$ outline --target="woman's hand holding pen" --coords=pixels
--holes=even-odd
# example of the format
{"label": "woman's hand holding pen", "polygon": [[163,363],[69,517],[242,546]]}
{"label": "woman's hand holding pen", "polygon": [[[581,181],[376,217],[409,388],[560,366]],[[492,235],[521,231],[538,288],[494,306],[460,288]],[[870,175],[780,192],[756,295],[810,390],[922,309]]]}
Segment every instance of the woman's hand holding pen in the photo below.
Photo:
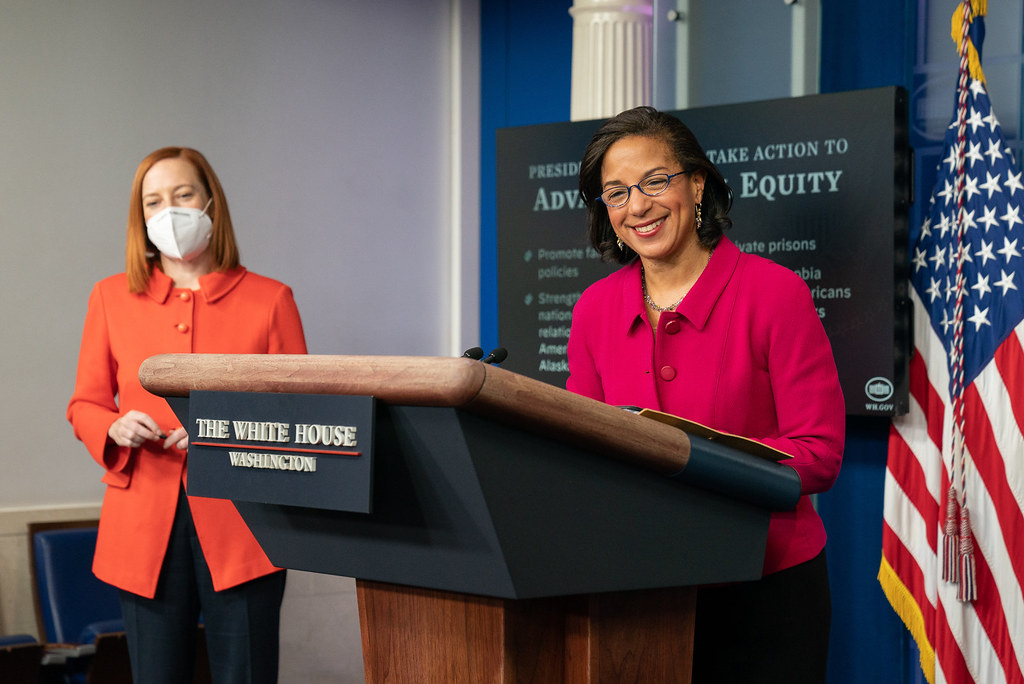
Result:
{"label": "woman's hand holding pen", "polygon": [[179,427],[168,434],[164,433],[154,419],[147,414],[136,410],[131,410],[113,422],[108,430],[108,435],[115,444],[124,447],[139,447],[146,441],[153,441],[164,440],[163,446],[164,450],[174,446],[180,449],[187,449],[188,435],[184,428]]}
{"label": "woman's hand holding pen", "polygon": [[181,450],[186,450],[188,446],[188,436],[187,432],[183,427],[179,427],[167,435],[163,445],[164,449],[168,449],[173,446]]}

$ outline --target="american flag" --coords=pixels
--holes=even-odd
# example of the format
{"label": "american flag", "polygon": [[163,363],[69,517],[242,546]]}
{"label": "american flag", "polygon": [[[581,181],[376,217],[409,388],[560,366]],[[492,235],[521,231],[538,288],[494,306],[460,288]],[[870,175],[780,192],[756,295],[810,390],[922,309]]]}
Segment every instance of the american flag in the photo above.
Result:
{"label": "american flag", "polygon": [[[879,580],[889,600],[919,645],[922,670],[929,682],[1024,682],[1024,378],[1024,184],[990,103],[977,53],[972,77],[962,77],[956,92],[964,127],[956,110],[946,137],[926,220],[911,238],[911,267],[915,349],[910,368],[910,412],[892,421],[885,485],[882,557]],[[950,487],[955,493],[950,500],[967,506],[973,550],[975,599],[961,601],[965,577],[943,578],[943,540]],[[953,424],[958,362],[955,335],[958,266],[962,269],[962,451],[955,448]],[[958,210],[958,168],[962,170],[962,210]],[[958,229],[962,227],[963,250],[958,249]]]}

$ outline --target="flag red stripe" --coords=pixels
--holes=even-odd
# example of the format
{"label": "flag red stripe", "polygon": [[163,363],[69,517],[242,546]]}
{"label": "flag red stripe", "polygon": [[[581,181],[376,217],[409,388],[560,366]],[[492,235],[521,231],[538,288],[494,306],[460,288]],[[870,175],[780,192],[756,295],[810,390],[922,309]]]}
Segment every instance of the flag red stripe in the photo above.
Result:
{"label": "flag red stripe", "polygon": [[918,460],[900,433],[893,426],[890,431],[888,468],[908,499],[917,510],[925,522],[928,532],[928,543],[934,552],[937,548],[937,529],[936,522],[940,513],[939,504],[928,489],[926,477]]}
{"label": "flag red stripe", "polygon": [[997,349],[994,355],[994,360],[999,373],[1008,391],[1010,406],[1015,419],[1018,426],[1024,425],[1024,393],[1020,390],[1024,389],[1024,351],[1016,334],[1011,333]]}
{"label": "flag red stripe", "polygon": [[963,684],[976,683],[967,668],[963,654],[950,629],[943,604],[940,602],[936,616],[936,634],[935,649],[937,664],[943,671],[945,680],[950,683]]}
{"label": "flag red stripe", "polygon": [[1010,637],[1010,633],[997,585],[988,564],[980,553],[976,553],[975,562],[978,599],[974,601],[973,607],[978,619],[986,633],[1001,664],[1007,682],[1023,682],[1024,678],[1017,661],[1015,648]]}
{"label": "flag red stripe", "polygon": [[909,372],[910,376],[909,392],[917,402],[926,417],[930,439],[941,453],[944,418],[944,404],[940,395],[931,384],[928,378],[926,365],[921,352],[918,350],[912,355]]}
{"label": "flag red stripe", "polygon": [[925,585],[925,578],[920,566],[915,558],[887,523],[883,522],[883,555],[914,599],[921,612],[929,642],[934,644],[934,630],[935,608],[929,600]]}
{"label": "flag red stripe", "polygon": [[[965,418],[972,427],[965,437],[968,450],[972,456],[975,470],[980,475],[996,513],[1003,541],[1006,546],[1008,558],[1019,583],[1024,584],[1024,517],[1007,480],[1005,465],[988,416],[976,386],[973,384],[965,389]],[[967,505],[971,508],[971,502],[968,498]]]}

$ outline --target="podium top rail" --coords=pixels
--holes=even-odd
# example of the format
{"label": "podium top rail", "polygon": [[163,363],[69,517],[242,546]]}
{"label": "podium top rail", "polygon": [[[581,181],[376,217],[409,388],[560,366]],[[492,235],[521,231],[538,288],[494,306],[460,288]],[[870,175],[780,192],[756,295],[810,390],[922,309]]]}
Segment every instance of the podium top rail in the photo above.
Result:
{"label": "podium top rail", "polygon": [[144,360],[138,374],[144,389],[165,398],[188,397],[192,391],[222,391],[321,394],[371,396],[387,404],[415,406],[448,407],[463,410],[588,449],[666,475],[676,475],[686,467],[691,455],[690,437],[682,430],[495,366],[465,358],[397,356],[197,354],[161,354]]}

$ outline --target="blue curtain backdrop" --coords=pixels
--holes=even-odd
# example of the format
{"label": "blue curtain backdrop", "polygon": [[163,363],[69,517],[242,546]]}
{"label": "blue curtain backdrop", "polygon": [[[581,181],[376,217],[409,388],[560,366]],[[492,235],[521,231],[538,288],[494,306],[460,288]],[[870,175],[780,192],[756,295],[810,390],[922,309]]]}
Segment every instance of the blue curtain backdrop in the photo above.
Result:
{"label": "blue curtain backdrop", "polygon": [[496,164],[496,131],[500,128],[566,121],[570,118],[572,35],[571,0],[481,0],[481,279],[480,346],[488,350],[500,345],[497,327]]}
{"label": "blue curtain backdrop", "polygon": [[[847,443],[841,475],[833,490],[819,498],[819,509],[829,534],[828,556],[833,593],[833,628],[830,655],[829,682],[923,682],[912,641],[887,602],[876,579],[881,553],[883,494],[889,420],[872,418],[849,418],[847,426]],[[824,0],[822,10],[820,92],[825,93],[892,85],[910,88],[916,4],[910,1],[871,0],[854,3]]]}
{"label": "blue curtain backdrop", "polygon": [[[833,491],[819,497],[819,507],[829,533],[828,556],[832,585],[834,610],[829,680],[832,684],[865,682],[906,684],[921,681],[911,641],[882,594],[876,578],[881,552],[882,500],[889,420],[858,418],[849,420],[843,470]],[[530,0],[486,0],[481,3],[482,116],[481,171],[481,346],[488,349],[499,345],[497,323],[495,133],[498,128],[569,120],[572,21],[568,12],[572,1]],[[863,0],[857,3],[823,0],[822,15],[820,87],[822,93],[895,85],[909,87],[916,4],[910,0]],[[747,49],[755,60],[757,47],[731,45],[728,49]]]}

